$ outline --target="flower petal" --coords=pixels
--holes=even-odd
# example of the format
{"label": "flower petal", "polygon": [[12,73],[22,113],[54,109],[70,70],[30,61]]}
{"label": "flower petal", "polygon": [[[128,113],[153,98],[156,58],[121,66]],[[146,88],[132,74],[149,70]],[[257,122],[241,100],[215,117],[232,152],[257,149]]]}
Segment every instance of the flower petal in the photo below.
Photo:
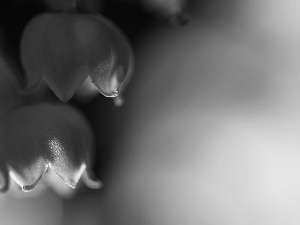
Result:
{"label": "flower petal", "polygon": [[[94,38],[97,40],[103,40],[103,46],[99,45],[95,46],[90,45],[87,49],[97,48],[96,54],[106,60],[99,61],[93,61],[94,66],[90,69],[89,73],[92,80],[96,86],[103,95],[107,97],[116,97],[122,89],[123,90],[129,80],[133,71],[134,58],[130,43],[129,42],[121,30],[117,26],[107,19],[103,17],[98,16],[94,16],[88,19],[92,19],[96,26],[101,26],[101,30],[94,33]],[[105,36],[102,34],[105,33]]]}
{"label": "flower petal", "polygon": [[1,113],[14,104],[17,100],[16,88],[18,84],[18,83],[14,74],[4,57],[0,52],[0,113]]}
{"label": "flower petal", "polygon": [[34,86],[39,83],[45,73],[45,69],[44,66],[45,62],[41,54],[42,43],[45,39],[45,30],[49,21],[50,21],[51,17],[49,14],[43,14],[30,21],[30,26],[26,26],[25,30],[23,32],[21,40],[21,45],[20,52],[22,64],[26,73],[27,83],[27,87],[30,88]]}
{"label": "flower petal", "polygon": [[25,105],[13,109],[0,126],[1,138],[0,143],[3,148],[1,152],[9,167],[11,176],[14,181],[22,187],[23,191],[28,191],[34,188],[48,168],[53,169],[64,181],[68,185],[74,188],[87,166],[90,166],[90,157],[93,146],[92,134],[90,128],[84,118],[73,108],[63,105],[55,105],[44,103],[41,104]]}

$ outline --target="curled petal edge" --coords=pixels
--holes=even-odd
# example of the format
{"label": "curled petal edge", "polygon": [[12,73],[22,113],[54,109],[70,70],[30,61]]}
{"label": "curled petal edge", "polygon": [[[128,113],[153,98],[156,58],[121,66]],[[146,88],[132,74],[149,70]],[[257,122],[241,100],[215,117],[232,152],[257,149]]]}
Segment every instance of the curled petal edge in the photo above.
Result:
{"label": "curled petal edge", "polygon": [[29,192],[31,191],[40,183],[48,169],[50,169],[55,172],[55,173],[65,184],[71,188],[75,189],[80,179],[82,179],[82,180],[86,186],[92,189],[98,189],[102,187],[103,185],[101,181],[96,178],[91,170],[87,169],[85,164],[82,164],[77,178],[73,181],[69,182],[63,179],[61,175],[54,170],[49,163],[46,164],[46,168],[43,172],[38,178],[38,179],[31,184],[22,184],[19,179],[18,179],[16,174],[17,174],[13,169],[2,162],[0,162],[0,170],[2,175],[3,181],[3,183],[0,188],[0,193],[4,193],[8,191],[10,186],[10,178],[20,187],[23,192]]}
{"label": "curled petal edge", "polygon": [[[12,180],[19,186],[20,186],[21,190],[24,192],[28,192],[34,189],[37,185],[42,179],[44,172],[38,177],[38,179],[31,184],[22,184],[19,179],[18,179],[16,174],[17,174],[13,169],[9,168],[9,175]],[[46,168],[47,170],[47,165]]]}

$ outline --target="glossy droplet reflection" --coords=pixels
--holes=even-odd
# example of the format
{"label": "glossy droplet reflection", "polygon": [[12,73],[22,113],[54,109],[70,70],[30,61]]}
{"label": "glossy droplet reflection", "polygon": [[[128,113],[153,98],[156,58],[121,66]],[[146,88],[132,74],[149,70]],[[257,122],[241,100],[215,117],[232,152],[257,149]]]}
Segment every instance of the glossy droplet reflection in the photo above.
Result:
{"label": "glossy droplet reflection", "polygon": [[[0,191],[4,192],[8,189],[10,177],[15,185],[24,192],[27,192],[35,189],[42,179],[47,181],[50,186],[52,181],[47,172],[52,170],[55,175],[60,178],[62,184],[66,183],[70,188],[75,188],[84,172],[88,172],[91,177],[93,176],[90,166],[92,158],[91,151],[93,147],[93,140],[89,126],[80,114],[76,112],[74,108],[60,104],[54,105],[42,104],[23,106],[12,111],[3,122],[0,130],[3,137],[1,141],[4,150],[0,156],[0,171],[3,175],[3,181],[0,185]],[[100,182],[99,185],[88,185],[91,187],[100,187]],[[95,179],[90,181],[90,183],[99,182]]]}

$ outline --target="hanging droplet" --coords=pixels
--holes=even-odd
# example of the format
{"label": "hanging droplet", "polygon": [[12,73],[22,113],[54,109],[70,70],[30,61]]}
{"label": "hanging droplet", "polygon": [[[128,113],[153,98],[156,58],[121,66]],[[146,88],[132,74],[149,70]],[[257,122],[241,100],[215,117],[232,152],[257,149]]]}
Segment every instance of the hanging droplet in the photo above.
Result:
{"label": "hanging droplet", "polygon": [[118,95],[118,91],[120,84],[120,78],[118,77],[122,77],[119,75],[123,73],[119,71],[115,71],[111,76],[111,77],[106,80],[104,77],[102,84],[96,84],[97,87],[100,87],[99,90],[105,97],[117,97]]}
{"label": "hanging droplet", "polygon": [[175,24],[176,25],[185,25],[189,22],[190,18],[189,14],[185,12],[181,12],[181,13],[176,14],[172,16],[171,17],[170,19],[171,23]]}
{"label": "hanging droplet", "polygon": [[123,94],[119,94],[118,96],[113,99],[114,105],[118,107],[122,106],[124,103],[124,99],[122,95]]}

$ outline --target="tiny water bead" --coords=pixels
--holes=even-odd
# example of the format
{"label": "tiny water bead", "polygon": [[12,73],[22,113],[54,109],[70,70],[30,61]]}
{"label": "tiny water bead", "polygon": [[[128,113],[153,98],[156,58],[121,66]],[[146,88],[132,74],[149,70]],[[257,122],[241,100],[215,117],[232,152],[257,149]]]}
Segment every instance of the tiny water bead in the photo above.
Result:
{"label": "tiny water bead", "polygon": [[50,88],[62,102],[68,101],[80,87],[89,76],[98,89],[104,96],[111,97],[116,97],[120,88],[126,77],[130,77],[133,70],[133,55],[131,47],[125,36],[119,28],[107,19],[99,15],[81,14],[74,12],[63,12],[59,13],[45,13],[34,18],[27,26],[23,34],[21,41],[21,58],[22,64],[26,73],[28,88],[39,82],[42,78]]}

